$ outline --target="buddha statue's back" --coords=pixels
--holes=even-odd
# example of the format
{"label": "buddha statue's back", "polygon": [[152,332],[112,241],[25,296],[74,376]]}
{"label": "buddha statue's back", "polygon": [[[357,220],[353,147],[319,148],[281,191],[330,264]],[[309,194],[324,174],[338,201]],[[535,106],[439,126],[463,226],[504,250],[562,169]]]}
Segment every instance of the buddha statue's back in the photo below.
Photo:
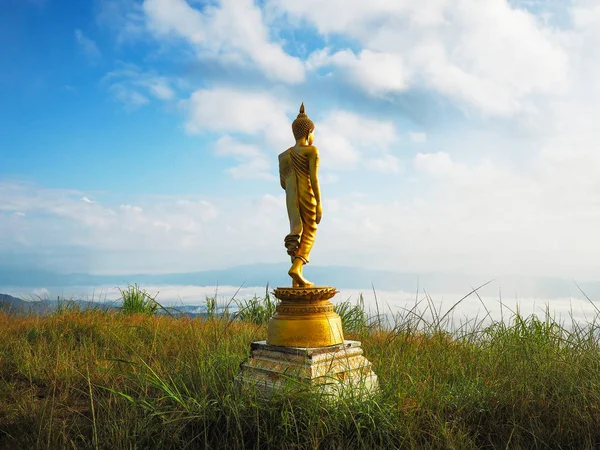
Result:
{"label": "buddha statue's back", "polygon": [[304,105],[302,104],[299,115],[292,125],[296,144],[279,155],[279,169],[281,186],[286,192],[286,204],[290,226],[290,232],[285,238],[285,246],[292,259],[292,267],[288,273],[292,277],[294,286],[312,286],[310,282],[303,277],[302,266],[309,262],[309,255],[314,243],[317,227],[321,213],[319,184],[317,176],[318,166],[318,149],[312,145],[314,137],[314,124],[304,112]]}

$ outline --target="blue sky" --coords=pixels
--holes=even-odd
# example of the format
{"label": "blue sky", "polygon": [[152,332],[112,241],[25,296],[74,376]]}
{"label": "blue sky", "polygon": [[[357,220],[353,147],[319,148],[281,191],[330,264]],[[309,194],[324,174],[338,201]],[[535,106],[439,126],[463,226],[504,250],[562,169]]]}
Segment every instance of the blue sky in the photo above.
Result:
{"label": "blue sky", "polygon": [[350,265],[415,272],[437,271],[543,275],[598,279],[600,185],[597,180],[600,134],[593,118],[600,104],[600,7],[590,0],[557,1],[385,0],[262,0],[191,1],[179,0],[100,0],[74,3],[63,0],[7,1],[0,15],[0,98],[0,260],[65,272],[119,273],[189,271],[287,259],[282,242],[288,228],[282,191],[277,180],[277,154],[294,144],[290,126],[302,100],[316,125],[316,144],[321,150],[324,214],[311,260],[321,265]]}
{"label": "blue sky", "polygon": [[[145,45],[118,45],[110,31],[97,22],[98,4],[82,2],[79,9],[72,8],[72,2],[56,1],[41,2],[12,2],[1,19],[3,59],[12,62],[6,66],[0,87],[4,99],[1,120],[6,143],[3,154],[3,172],[15,178],[25,178],[50,188],[73,188],[88,190],[104,190],[109,187],[117,192],[140,194],[172,192],[199,188],[191,175],[205,166],[207,153],[199,152],[191,157],[191,148],[198,148],[197,140],[189,141],[180,129],[180,118],[164,104],[152,103],[136,109],[116,103],[102,81],[107,74],[129,61],[143,62]],[[153,192],[151,185],[157,177],[163,178],[167,192]],[[167,163],[176,165],[172,171],[161,170]],[[207,170],[204,177],[218,183],[218,177],[211,177]],[[182,180],[189,180],[191,184],[183,184]],[[160,69],[169,65],[161,62]]]}

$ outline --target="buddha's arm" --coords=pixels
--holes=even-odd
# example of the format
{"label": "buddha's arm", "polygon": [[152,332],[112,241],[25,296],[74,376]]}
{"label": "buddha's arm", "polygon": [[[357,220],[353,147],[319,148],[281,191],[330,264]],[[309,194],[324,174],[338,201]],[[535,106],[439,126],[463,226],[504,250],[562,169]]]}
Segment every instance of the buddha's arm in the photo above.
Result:
{"label": "buddha's arm", "polygon": [[280,173],[280,183],[281,187],[285,190],[286,188],[285,184],[285,180],[281,172]]}
{"label": "buddha's arm", "polygon": [[279,165],[280,183],[281,187],[285,190],[286,188],[285,183],[285,179],[282,168],[282,158],[280,154],[279,159]]}
{"label": "buddha's arm", "polygon": [[310,180],[315,198],[318,206],[321,205],[321,199],[319,183],[318,179],[319,157],[319,153],[317,148],[313,147],[315,151],[310,153],[309,160],[309,166]]}

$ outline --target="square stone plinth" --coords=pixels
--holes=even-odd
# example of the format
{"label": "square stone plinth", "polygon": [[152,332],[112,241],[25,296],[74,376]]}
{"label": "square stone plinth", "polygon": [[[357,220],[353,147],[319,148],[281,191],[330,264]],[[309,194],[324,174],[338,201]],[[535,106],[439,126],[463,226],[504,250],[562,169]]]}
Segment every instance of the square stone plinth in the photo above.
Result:
{"label": "square stone plinth", "polygon": [[378,385],[377,375],[371,370],[371,363],[364,357],[360,341],[345,340],[342,344],[327,347],[309,348],[272,346],[263,341],[252,342],[251,347],[251,354],[249,359],[240,365],[240,372],[236,378],[242,386],[256,389],[262,393],[268,394],[278,390],[308,389],[338,395],[345,391],[353,395],[367,395],[376,392]]}

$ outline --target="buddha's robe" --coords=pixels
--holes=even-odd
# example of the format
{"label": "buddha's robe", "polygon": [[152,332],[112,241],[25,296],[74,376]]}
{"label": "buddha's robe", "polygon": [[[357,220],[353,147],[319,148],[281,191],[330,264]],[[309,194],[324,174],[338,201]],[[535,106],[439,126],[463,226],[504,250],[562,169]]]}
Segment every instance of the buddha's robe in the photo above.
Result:
{"label": "buddha's robe", "polygon": [[310,180],[309,163],[308,157],[302,150],[292,147],[279,155],[279,169],[281,186],[286,192],[286,203],[290,226],[290,233],[285,237],[284,242],[289,256],[301,258],[305,264],[309,262],[309,254],[314,243],[317,227],[316,219],[317,213],[317,203]]}

